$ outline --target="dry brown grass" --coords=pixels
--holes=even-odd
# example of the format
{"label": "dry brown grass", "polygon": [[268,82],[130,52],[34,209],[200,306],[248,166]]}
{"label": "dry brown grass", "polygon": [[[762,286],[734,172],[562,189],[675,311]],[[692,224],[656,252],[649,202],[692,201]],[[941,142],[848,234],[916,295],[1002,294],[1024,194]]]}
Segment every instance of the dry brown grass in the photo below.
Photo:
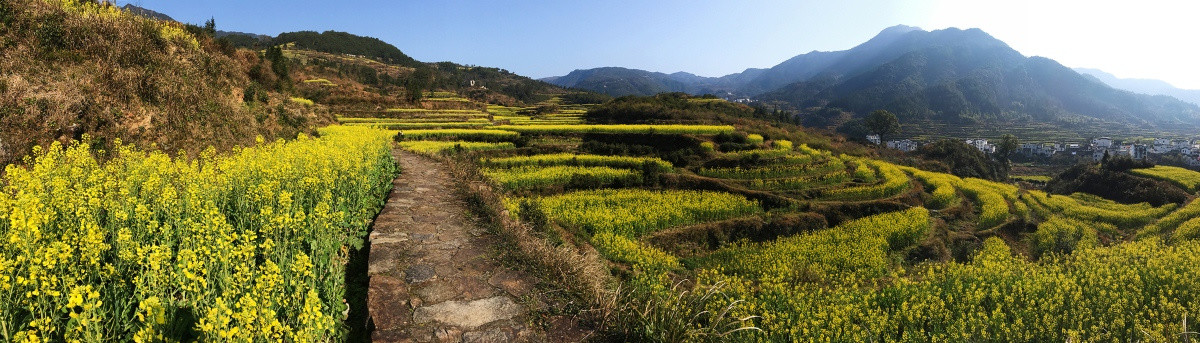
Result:
{"label": "dry brown grass", "polygon": [[6,146],[0,157],[0,163],[12,162],[27,153],[33,145],[44,145],[54,140],[67,141],[90,133],[103,148],[116,140],[143,145],[155,144],[167,151],[197,152],[211,145],[221,148],[252,143],[258,134],[268,138],[293,136],[301,131],[310,131],[313,124],[332,121],[332,117],[317,110],[290,107],[282,94],[270,93],[267,104],[249,106],[242,102],[242,93],[251,83],[274,75],[251,76],[251,69],[264,63],[252,51],[223,51],[209,38],[191,36],[178,24],[155,21],[118,11],[93,7],[73,8],[42,0],[6,0],[4,6],[14,9],[9,19],[0,23],[0,116],[0,141]]}
{"label": "dry brown grass", "polygon": [[479,170],[476,166],[466,160],[446,159],[456,180],[462,180],[459,185],[464,196],[486,220],[495,224],[499,234],[509,242],[517,247],[522,257],[544,270],[553,273],[546,279],[560,282],[572,290],[581,294],[586,300],[598,304],[609,298],[611,287],[615,282],[598,252],[588,244],[565,244],[557,245],[536,234],[532,227],[511,217],[503,204],[500,196],[494,187]]}
{"label": "dry brown grass", "polygon": [[[570,327],[582,328],[585,332],[579,332],[570,340],[585,340],[592,335],[596,325],[604,325],[610,314],[615,312],[612,300],[619,296],[617,281],[611,274],[605,261],[590,244],[566,242],[554,243],[550,238],[538,233],[531,225],[512,218],[506,210],[496,189],[478,169],[473,158],[457,159],[450,157],[440,157],[446,161],[454,178],[460,180],[458,192],[465,198],[475,213],[483,219],[504,242],[503,251],[511,263],[523,266],[544,281],[541,287],[548,288],[544,293],[563,296],[577,305],[561,307],[570,317]],[[555,336],[573,331],[571,328],[547,327],[550,335]],[[551,323],[534,323],[549,327]]]}

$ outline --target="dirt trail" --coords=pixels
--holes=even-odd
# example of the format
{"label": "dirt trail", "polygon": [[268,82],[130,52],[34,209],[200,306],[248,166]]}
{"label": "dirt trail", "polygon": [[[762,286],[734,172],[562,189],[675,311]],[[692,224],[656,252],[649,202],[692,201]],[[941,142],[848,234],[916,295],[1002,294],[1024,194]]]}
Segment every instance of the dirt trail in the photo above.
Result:
{"label": "dirt trail", "polygon": [[545,335],[527,326],[528,310],[518,301],[533,291],[534,280],[523,273],[506,269],[492,258],[497,238],[476,225],[466,205],[456,196],[453,182],[445,165],[428,158],[396,150],[392,153],[402,165],[402,173],[394,182],[394,187],[383,210],[376,219],[370,239],[368,308],[375,326],[372,339],[377,342],[488,342],[543,341]]}

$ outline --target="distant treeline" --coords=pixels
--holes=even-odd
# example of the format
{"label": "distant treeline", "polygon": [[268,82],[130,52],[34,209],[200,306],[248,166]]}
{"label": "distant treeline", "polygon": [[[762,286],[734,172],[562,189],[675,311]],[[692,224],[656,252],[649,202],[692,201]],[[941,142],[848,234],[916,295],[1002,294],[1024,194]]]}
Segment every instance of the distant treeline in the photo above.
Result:
{"label": "distant treeline", "polygon": [[344,32],[332,31],[319,32],[312,31],[285,32],[273,38],[265,39],[245,34],[234,33],[220,37],[234,46],[250,48],[263,48],[267,46],[294,43],[296,48],[305,49],[329,53],[357,55],[378,60],[386,63],[409,67],[421,67],[422,63],[405,54],[396,47],[377,38],[360,36]]}

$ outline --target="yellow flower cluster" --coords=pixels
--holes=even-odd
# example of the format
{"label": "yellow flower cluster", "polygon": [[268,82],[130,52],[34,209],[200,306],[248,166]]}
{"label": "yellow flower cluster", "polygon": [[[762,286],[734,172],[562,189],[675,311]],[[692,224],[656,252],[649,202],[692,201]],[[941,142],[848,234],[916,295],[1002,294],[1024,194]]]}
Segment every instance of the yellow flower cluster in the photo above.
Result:
{"label": "yellow flower cluster", "polygon": [[963,181],[956,176],[950,174],[930,172],[908,167],[901,168],[912,175],[926,187],[926,191],[930,193],[930,197],[924,204],[931,209],[943,209],[954,205],[960,202],[956,185]]}
{"label": "yellow flower cluster", "polygon": [[[921,207],[850,220],[833,228],[755,243],[743,240],[685,260],[640,240],[649,233],[669,227],[711,222],[762,212],[754,201],[727,193],[698,191],[605,190],[505,199],[505,204],[515,216],[524,200],[535,203],[549,218],[569,229],[581,229],[595,248],[608,260],[629,264],[634,270],[624,284],[669,298],[675,293],[669,286],[681,276],[696,276],[698,289],[724,284],[728,297],[714,297],[701,305],[711,313],[725,313],[734,318],[761,316],[752,323],[764,331],[744,331],[724,338],[733,341],[796,341],[811,342],[894,341],[1170,341],[1199,328],[1190,322],[1182,328],[1183,318],[1196,310],[1200,284],[1193,271],[1200,256],[1200,202],[1178,205],[1122,204],[1087,194],[1065,196],[1022,190],[1014,185],[902,167],[881,161],[835,154],[803,145],[764,141],[776,148],[711,154],[705,164],[693,164],[696,174],[719,179],[726,185],[793,195],[822,195],[818,200],[867,201],[896,197],[910,190],[913,178],[924,184],[926,207],[938,209],[972,205],[982,230],[1021,220],[1038,224],[1037,231],[1010,239],[1021,239],[1021,254],[1014,255],[1003,239],[988,238],[969,262],[914,262],[918,242],[943,233],[931,228],[944,220],[954,227],[962,211],[931,212]],[[561,154],[482,159],[481,164],[496,179],[602,170],[582,167],[636,168],[646,162],[645,158]],[[581,126],[566,128],[530,128],[528,132],[566,136],[588,131]],[[1132,228],[1141,228],[1139,241],[1113,244]],[[1173,181],[1185,186],[1190,176],[1171,170]],[[700,142],[710,150],[718,150],[711,142]]]}
{"label": "yellow flower cluster", "polygon": [[859,180],[862,182],[872,183],[877,181],[877,171],[871,168],[868,163],[865,163],[861,161],[854,161],[854,169],[853,174],[854,178]]}
{"label": "yellow flower cluster", "polygon": [[[756,202],[734,194],[710,191],[676,190],[655,191],[639,189],[604,189],[606,190],[579,191],[553,196],[534,198],[550,218],[560,223],[581,228],[591,234],[609,232],[629,237],[637,237],[643,234],[674,226],[719,220],[756,213],[762,211]],[[512,214],[517,214],[522,198],[506,199],[506,205]]]}
{"label": "yellow flower cluster", "polygon": [[[729,159],[751,158],[760,159],[767,159],[778,158],[792,155],[793,146],[791,142],[786,140],[776,140],[772,142],[772,147],[768,149],[754,149],[750,150],[734,151],[721,154],[722,158]],[[700,147],[708,151],[715,151],[717,147],[711,142],[703,142]],[[706,143],[711,146],[711,150],[710,147],[705,146]],[[756,145],[763,142],[759,141]]]}
{"label": "yellow flower cluster", "polygon": [[1156,167],[1141,169],[1134,169],[1129,172],[1139,175],[1171,182],[1188,191],[1194,193],[1200,189],[1200,172],[1178,167],[1166,166],[1154,166]]}
{"label": "yellow flower cluster", "polygon": [[428,130],[405,130],[401,131],[399,137],[405,140],[438,140],[436,139],[451,140],[482,141],[510,141],[516,139],[521,135],[517,132],[498,130],[470,129],[430,129]]}
{"label": "yellow flower cluster", "polygon": [[985,229],[1005,223],[1013,214],[1024,219],[1029,213],[1029,208],[1020,198],[1020,192],[1016,186],[974,178],[962,178],[949,174],[925,171],[909,167],[899,167],[904,171],[912,175],[926,187],[926,191],[930,193],[930,197],[926,202],[926,206],[936,209],[942,209],[961,202],[957,192],[960,190],[974,201],[979,213],[979,227]]}
{"label": "yellow flower cluster", "polygon": [[1036,231],[1030,238],[1033,255],[1040,257],[1051,253],[1068,254],[1076,250],[1099,246],[1098,232],[1103,231],[1110,233],[1118,232],[1116,228],[1110,224],[1078,221],[1059,216],[1055,216],[1039,224]]}
{"label": "yellow flower cluster", "polygon": [[756,134],[748,134],[746,137],[746,143],[753,144],[761,144],[764,142],[764,138],[762,135]]}
{"label": "yellow flower cluster", "polygon": [[930,228],[930,216],[926,209],[917,207],[904,211],[884,214],[857,219],[831,229],[779,239],[774,242],[739,244],[722,249],[705,258],[704,265],[729,273],[764,280],[787,283],[823,280],[839,274],[858,276],[881,276],[892,266],[887,253],[914,245]]}
{"label": "yellow flower cluster", "polygon": [[853,179],[850,174],[845,171],[833,171],[813,176],[797,177],[777,179],[761,179],[739,180],[738,184],[740,184],[750,189],[784,192],[788,191],[803,190],[818,187],[842,184],[850,181]]}
{"label": "yellow flower cluster", "polygon": [[[918,269],[908,277],[894,278],[881,284],[822,282],[783,282],[724,274],[716,268],[700,272],[700,285],[727,284],[731,299],[746,299],[746,303],[735,310],[734,316],[761,315],[755,325],[763,329],[762,335],[742,337],[746,340],[824,342],[869,341],[957,342],[996,341],[1050,342],[1055,341],[1175,341],[1186,332],[1197,331],[1197,325],[1191,320],[1182,326],[1200,298],[1200,280],[1194,277],[1193,266],[1200,262],[1200,241],[1164,247],[1156,239],[1127,243],[1108,247],[1078,250],[1071,254],[1031,262],[1013,254],[1002,240],[990,238],[971,263],[939,263]],[[723,308],[727,301],[710,303],[710,310]]]}
{"label": "yellow flower cluster", "polygon": [[488,122],[475,122],[413,122],[391,123],[347,123],[344,125],[357,126],[364,126],[392,130],[432,129],[470,128],[477,128],[492,125]]}
{"label": "yellow flower cluster", "polygon": [[724,133],[731,133],[735,131],[735,127],[724,125],[675,125],[621,124],[612,125],[602,124],[581,124],[577,125],[513,125],[495,126],[496,129],[526,133],[555,134],[573,134],[596,133],[619,134],[686,134],[709,135]]}
{"label": "yellow flower cluster", "polygon": [[482,170],[485,175],[494,180],[503,187],[511,190],[540,188],[565,185],[578,176],[584,176],[593,178],[604,185],[608,185],[620,181],[627,183],[637,182],[640,177],[640,172],[634,170],[605,167],[559,166],[523,166],[525,167],[501,168],[486,168]]}
{"label": "yellow flower cluster", "polygon": [[435,124],[456,123],[460,122],[467,123],[477,123],[481,125],[486,125],[491,122],[485,118],[472,118],[464,120],[457,120],[454,118],[441,117],[423,118],[384,118],[362,117],[342,117],[338,116],[336,120],[340,123],[345,124],[372,123],[370,124],[409,124],[428,123]]}
{"label": "yellow flower cluster", "polygon": [[315,104],[312,100],[301,97],[289,97],[291,98],[289,100],[293,103],[305,106],[312,106]]}
{"label": "yellow flower cluster", "polygon": [[907,174],[897,166],[886,162],[875,160],[862,160],[864,164],[877,169],[879,182],[875,184],[847,187],[830,190],[822,195],[822,200],[854,201],[889,198],[903,193],[911,188],[911,182]]}
{"label": "yellow flower cluster", "polygon": [[0,337],[17,340],[148,341],[179,340],[193,330],[200,340],[323,341],[339,339],[345,333],[337,325],[344,307],[344,271],[350,249],[360,247],[371,219],[381,207],[397,168],[390,154],[390,133],[363,128],[333,127],[323,130],[320,140],[302,136],[291,142],[277,141],[218,155],[212,148],[194,160],[123,146],[112,152],[94,152],[107,160],[95,158],[88,139],[65,148],[58,144],[36,150],[23,166],[7,166],[0,197],[0,282],[0,314]]}
{"label": "yellow flower cluster", "polygon": [[489,114],[478,110],[462,109],[440,109],[434,110],[419,108],[390,108],[385,111],[391,113],[416,114],[424,117],[445,116],[478,116],[485,117]]}
{"label": "yellow flower cluster", "polygon": [[1145,225],[1165,215],[1175,209],[1178,205],[1171,203],[1156,208],[1144,203],[1129,205],[1117,203],[1097,197],[1086,198],[1082,201],[1075,197],[1048,194],[1041,191],[1027,191],[1020,196],[1026,204],[1042,217],[1047,218],[1057,215],[1062,215],[1068,218],[1084,221],[1107,223],[1122,228],[1131,228]]}
{"label": "yellow flower cluster", "polygon": [[847,168],[845,161],[837,157],[830,157],[816,162],[806,156],[795,160],[785,160],[779,163],[762,166],[722,168],[701,168],[695,172],[703,176],[716,178],[742,180],[763,179],[799,178],[807,178],[840,171],[844,172]]}
{"label": "yellow flower cluster", "polygon": [[967,178],[962,180],[958,184],[958,188],[975,202],[980,212],[978,224],[980,229],[986,229],[994,227],[1007,221],[1010,216],[1010,210],[1009,205],[1002,193],[998,191],[989,185],[990,182],[985,180],[972,178]]}
{"label": "yellow flower cluster", "polygon": [[447,141],[405,141],[397,143],[400,147],[420,154],[429,155],[435,155],[449,152],[460,151],[476,151],[495,150],[512,149],[516,147],[512,142],[500,142],[496,143],[490,142]]}
{"label": "yellow flower cluster", "polygon": [[797,149],[801,154],[811,156],[818,156],[831,157],[833,153],[827,150],[815,149],[810,147],[806,144],[801,144]]}
{"label": "yellow flower cluster", "polygon": [[1191,220],[1200,217],[1200,201],[1193,200],[1189,203],[1165,216],[1153,223],[1147,225],[1138,231],[1138,237],[1148,237],[1161,234],[1169,234],[1183,223]]}
{"label": "yellow flower cluster", "polygon": [[623,262],[647,271],[678,269],[680,265],[676,257],[646,244],[611,232],[601,232],[592,236],[592,242],[595,248],[604,256],[612,261]]}
{"label": "yellow flower cluster", "polygon": [[564,153],[560,154],[550,154],[482,159],[481,163],[486,166],[504,168],[523,166],[549,166],[558,165],[581,166],[598,166],[620,168],[640,168],[646,163],[655,164],[660,171],[669,171],[674,168],[671,163],[658,158],[650,157],[614,156]]}
{"label": "yellow flower cluster", "polygon": [[789,151],[793,150],[793,142],[786,140],[774,140],[771,145],[777,150],[784,150]]}

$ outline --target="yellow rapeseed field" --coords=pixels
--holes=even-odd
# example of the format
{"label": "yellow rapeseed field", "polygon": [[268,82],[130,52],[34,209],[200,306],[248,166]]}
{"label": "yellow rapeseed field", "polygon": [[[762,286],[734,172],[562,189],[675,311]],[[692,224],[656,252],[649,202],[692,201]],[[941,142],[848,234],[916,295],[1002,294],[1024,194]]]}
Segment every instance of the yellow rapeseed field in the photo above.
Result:
{"label": "yellow rapeseed field", "polygon": [[479,142],[457,141],[404,141],[398,143],[399,146],[408,150],[425,155],[435,155],[451,151],[477,151],[490,150],[511,149],[516,146],[510,142]]}
{"label": "yellow rapeseed field", "polygon": [[[184,339],[193,333],[205,341],[335,341],[343,338],[344,271],[350,249],[361,246],[370,221],[380,208],[396,170],[390,151],[391,136],[387,132],[355,127],[324,128],[320,140],[302,136],[293,141],[262,142],[257,146],[220,154],[210,151],[193,160],[125,146],[108,153],[91,152],[88,140],[65,147],[58,144],[36,150],[23,166],[7,166],[0,197],[0,339],[6,341],[168,341]],[[99,160],[96,155],[108,155],[111,159]]]}
{"label": "yellow rapeseed field", "polygon": [[1143,169],[1134,169],[1130,171],[1135,174],[1168,181],[1173,183],[1188,191],[1193,193],[1200,189],[1200,172],[1189,170],[1184,168],[1168,166],[1155,166],[1155,167]]}

